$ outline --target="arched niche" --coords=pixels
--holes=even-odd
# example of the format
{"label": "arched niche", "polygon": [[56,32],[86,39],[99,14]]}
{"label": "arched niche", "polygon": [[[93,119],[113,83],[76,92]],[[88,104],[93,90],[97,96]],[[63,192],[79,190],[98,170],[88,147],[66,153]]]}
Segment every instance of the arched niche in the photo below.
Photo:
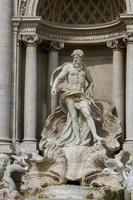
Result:
{"label": "arched niche", "polygon": [[[114,13],[114,14],[117,13],[125,11],[123,10],[128,10],[126,11],[133,9],[132,0],[109,0],[104,3],[110,7],[110,4],[112,8],[115,8]],[[46,2],[42,0],[27,0],[26,6],[26,10],[25,15],[28,16],[37,16],[39,11],[40,5]],[[63,4],[61,3],[66,1],[59,0],[61,1],[55,0],[54,0],[54,2],[56,5],[57,6]],[[92,1],[94,2],[93,4],[97,5],[97,2],[99,1],[95,0],[97,1]],[[21,0],[20,3],[20,5],[25,1],[23,0]],[[48,2],[52,2],[49,4],[53,3],[53,1],[49,1],[45,0]],[[70,2],[71,4],[71,1],[67,1],[65,2]],[[101,2],[105,2],[103,1],[101,0]],[[90,2],[88,1],[87,1],[88,3]]]}
{"label": "arched niche", "polygon": [[126,9],[125,1],[113,0],[77,0],[68,0],[70,1],[65,0],[61,1],[55,0],[48,1],[46,0],[42,0],[38,2],[37,11],[37,16],[42,16],[43,19],[47,21],[59,24],[63,26],[64,24],[75,25],[79,24],[82,25],[88,24],[86,25],[101,24],[106,23],[118,19],[119,15],[119,13],[124,13]]}
{"label": "arched niche", "polygon": [[[106,46],[106,41],[117,38],[122,37],[122,31],[125,31],[125,26],[118,15],[126,12],[126,6],[131,9],[131,4],[130,0],[108,0],[62,0],[27,0],[25,5],[25,11],[22,17],[22,22],[20,26],[23,25],[22,29],[22,33],[27,31],[27,26],[31,23],[34,29],[41,37],[45,42],[57,41],[58,42],[65,42],[65,47],[59,51],[59,65],[63,63],[71,60],[70,55],[73,49],[80,48],[85,51],[85,62],[87,66],[90,70],[94,79],[95,85],[95,97],[98,99],[103,99],[106,101],[111,102],[112,100],[113,64],[112,66],[113,51]],[[38,81],[38,103],[37,107],[38,111],[37,118],[37,128],[40,133],[45,121],[48,104],[50,104],[50,100],[47,100],[48,87],[49,83],[48,81],[49,59],[49,50],[43,47],[46,47],[45,43],[42,47],[38,47],[38,75],[37,73]],[[37,16],[43,17],[37,21],[34,27],[34,20],[36,20]],[[74,6],[76,2],[76,8]],[[24,0],[20,2],[24,2]]]}

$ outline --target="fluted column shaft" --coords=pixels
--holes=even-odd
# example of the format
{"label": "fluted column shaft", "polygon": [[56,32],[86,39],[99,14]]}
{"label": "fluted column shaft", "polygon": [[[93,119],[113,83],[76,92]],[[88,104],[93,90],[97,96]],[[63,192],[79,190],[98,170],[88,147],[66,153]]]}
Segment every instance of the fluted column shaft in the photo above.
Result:
{"label": "fluted column shaft", "polygon": [[36,115],[37,97],[37,48],[36,43],[38,39],[36,36],[23,36],[23,41],[27,42],[26,43],[26,54],[25,73],[25,83],[24,102],[24,140],[23,144],[27,152],[31,152],[35,150],[36,150]]}
{"label": "fluted column shaft", "polygon": [[107,46],[113,49],[113,102],[116,107],[118,118],[120,119],[122,126],[124,132],[124,109],[125,105],[124,100],[125,99],[124,94],[124,52],[123,48],[125,47],[125,42],[121,39],[119,40],[109,41],[107,44]]}
{"label": "fluted column shaft", "polygon": [[[10,120],[11,92],[11,27],[12,7],[12,1],[10,0],[0,0],[0,152],[9,152],[11,151],[10,146],[10,138],[11,140],[10,131]],[[4,144],[4,145],[1,144],[5,143]]]}

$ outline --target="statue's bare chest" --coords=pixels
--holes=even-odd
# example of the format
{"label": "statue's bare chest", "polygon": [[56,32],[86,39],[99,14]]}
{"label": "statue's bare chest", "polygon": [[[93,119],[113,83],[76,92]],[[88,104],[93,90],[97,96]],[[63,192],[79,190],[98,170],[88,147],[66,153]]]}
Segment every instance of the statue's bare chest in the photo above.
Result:
{"label": "statue's bare chest", "polygon": [[69,76],[78,77],[83,77],[84,78],[86,73],[85,72],[84,70],[80,68],[75,68],[73,67],[69,69]]}

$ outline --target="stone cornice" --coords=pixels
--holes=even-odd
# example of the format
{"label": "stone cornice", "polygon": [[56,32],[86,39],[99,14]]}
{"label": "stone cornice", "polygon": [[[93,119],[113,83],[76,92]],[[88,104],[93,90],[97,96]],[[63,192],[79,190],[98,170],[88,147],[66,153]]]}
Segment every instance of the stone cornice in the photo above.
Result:
{"label": "stone cornice", "polygon": [[40,17],[15,17],[17,18],[12,18],[12,23],[13,27],[18,25],[19,23],[19,30],[18,30],[20,35],[22,34],[26,34],[27,36],[27,34],[31,35],[35,33],[36,33],[37,27],[41,19]]}
{"label": "stone cornice", "polygon": [[133,14],[120,14],[120,18],[125,24],[126,25],[132,25],[133,27]]}
{"label": "stone cornice", "polygon": [[119,19],[107,24],[91,26],[76,26],[72,27],[68,26],[63,26],[63,27],[56,24],[48,23],[47,23],[39,17],[19,17],[17,18],[13,18],[12,20],[13,26],[18,24],[19,22],[19,29],[18,31],[20,35],[27,34],[31,35],[37,33],[41,38],[45,40],[57,41],[68,43],[94,43],[105,42],[112,39],[122,38],[126,30],[125,25],[122,20]]}
{"label": "stone cornice", "polygon": [[108,24],[93,26],[76,26],[72,27],[68,26],[62,26],[64,27],[54,24],[50,23],[46,23],[44,20],[40,22],[37,28],[37,33],[44,39],[58,41],[74,43],[88,43],[105,42],[111,38],[113,39],[117,38],[121,38],[125,31],[125,27],[124,22],[123,24],[121,20],[117,20]]}
{"label": "stone cornice", "polygon": [[64,30],[68,29],[71,30],[97,30],[102,29],[109,28],[116,25],[116,27],[119,23],[120,25],[121,20],[119,19],[115,20],[111,22],[100,24],[92,24],[88,25],[84,24],[86,25],[78,24],[61,24],[53,22],[50,22],[43,19],[41,19],[41,24],[45,25],[46,27],[46,25],[52,28],[56,28]]}

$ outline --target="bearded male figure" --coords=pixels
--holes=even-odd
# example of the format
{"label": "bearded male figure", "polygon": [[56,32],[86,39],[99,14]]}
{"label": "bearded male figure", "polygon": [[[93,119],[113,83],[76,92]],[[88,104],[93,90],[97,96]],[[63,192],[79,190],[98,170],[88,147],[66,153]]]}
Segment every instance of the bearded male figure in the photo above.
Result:
{"label": "bearded male figure", "polygon": [[[90,98],[92,98],[92,92],[94,84],[89,72],[90,71],[87,71],[83,65],[82,60],[83,54],[84,54],[82,50],[74,50],[72,54],[73,58],[73,62],[65,65],[60,73],[56,78],[53,84],[52,90],[52,94],[54,94],[58,92],[58,85],[62,79],[66,79],[66,85],[63,89],[63,92],[62,99],[65,95],[65,103],[67,107],[69,113],[72,120],[72,123],[73,131],[77,139],[77,145],[80,144],[80,132],[78,123],[77,110],[78,110],[82,113],[86,120],[87,124],[90,129],[92,134],[95,141],[101,140],[103,138],[100,138],[97,134],[97,133],[94,121],[91,115],[91,109],[90,104],[91,104],[90,100],[92,99],[87,99],[86,95],[85,93],[87,89],[90,91]],[[88,84],[86,89],[86,80]]]}

